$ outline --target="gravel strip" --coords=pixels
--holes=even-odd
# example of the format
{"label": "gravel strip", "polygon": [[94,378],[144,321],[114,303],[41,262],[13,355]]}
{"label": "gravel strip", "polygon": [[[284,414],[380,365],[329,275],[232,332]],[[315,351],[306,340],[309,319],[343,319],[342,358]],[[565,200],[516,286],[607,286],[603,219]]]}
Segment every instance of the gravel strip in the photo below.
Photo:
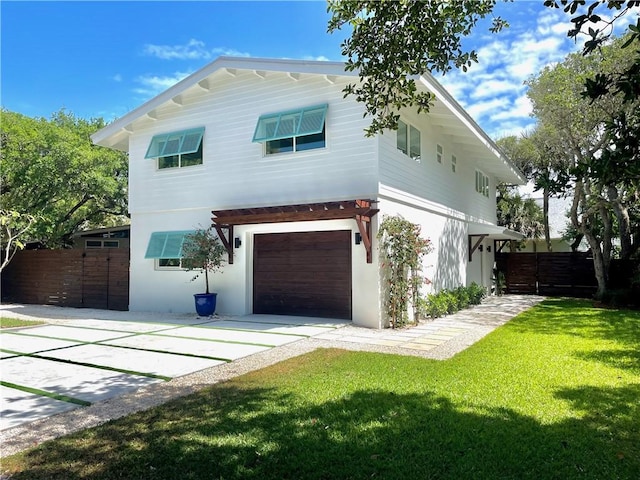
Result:
{"label": "gravel strip", "polygon": [[[491,297],[483,304],[445,318],[467,328],[464,332],[448,341],[430,350],[425,351],[393,346],[383,346],[338,340],[322,340],[313,337],[245,357],[226,364],[213,367],[164,382],[144,387],[134,392],[93,404],[89,406],[56,415],[0,432],[1,456],[11,455],[49,440],[62,436],[165,403],[172,399],[192,394],[204,388],[312,351],[318,348],[332,348],[414,356],[439,360],[450,358],[479,340],[496,328],[505,323],[519,313],[542,301],[543,297],[509,296],[505,297]],[[402,330],[366,330],[367,337],[380,338],[402,333]],[[363,331],[361,327],[347,326],[338,329],[343,336],[353,335]],[[52,322],[48,323],[64,323],[64,319]]]}

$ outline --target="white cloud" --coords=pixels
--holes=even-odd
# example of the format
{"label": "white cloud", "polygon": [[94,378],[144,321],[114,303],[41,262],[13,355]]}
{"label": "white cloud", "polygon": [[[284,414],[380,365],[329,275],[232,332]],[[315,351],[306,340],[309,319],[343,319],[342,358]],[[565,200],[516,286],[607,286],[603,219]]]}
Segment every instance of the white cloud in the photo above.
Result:
{"label": "white cloud", "polygon": [[145,97],[152,97],[171,87],[192,73],[193,72],[175,72],[173,75],[167,76],[147,75],[143,75],[136,78],[136,82],[142,86],[134,89],[134,92]]}
{"label": "white cloud", "polygon": [[321,56],[305,56],[302,58],[303,60],[312,61],[329,61],[331,60],[327,57],[323,55],[319,55]]}
{"label": "white cloud", "polygon": [[508,79],[501,78],[487,76],[486,80],[480,81],[470,94],[471,99],[479,99],[498,96],[503,96],[519,92],[523,88],[521,84],[520,85]]}
{"label": "white cloud", "polygon": [[532,106],[529,98],[525,95],[521,95],[515,99],[515,101],[511,102],[507,108],[489,117],[491,121],[496,122],[504,120],[525,119],[529,119],[532,111]]}
{"label": "white cloud", "polygon": [[502,110],[508,103],[508,99],[503,97],[485,101],[475,102],[470,105],[466,108],[467,112],[477,121],[485,116],[489,117],[492,111],[498,110],[498,109]]}
{"label": "white cloud", "polygon": [[581,43],[567,37],[567,33],[570,28],[569,15],[559,10],[544,8],[538,8],[530,13],[535,21],[526,23],[526,29],[519,24],[492,37],[476,39],[475,49],[477,50],[479,63],[472,66],[467,72],[453,71],[440,78],[441,82],[447,89],[492,138],[521,133],[531,128],[535,123],[535,119],[530,116],[532,108],[526,94],[527,88],[524,82],[537,74],[546,66],[561,62],[569,53],[581,50]]}
{"label": "white cloud", "polygon": [[143,54],[167,60],[209,60],[219,55],[247,57],[251,55],[231,48],[221,47],[208,48],[203,41],[195,39],[190,39],[185,45],[163,45],[145,44],[143,48]]}
{"label": "white cloud", "polygon": [[112,77],[112,80],[116,82],[122,82],[123,80],[123,79],[122,75],[118,73]]}
{"label": "white cloud", "polygon": [[205,47],[204,42],[194,39],[190,39],[186,45],[162,45],[146,44],[143,49],[143,53],[147,55],[169,60],[178,59],[206,59],[210,58],[211,54]]}

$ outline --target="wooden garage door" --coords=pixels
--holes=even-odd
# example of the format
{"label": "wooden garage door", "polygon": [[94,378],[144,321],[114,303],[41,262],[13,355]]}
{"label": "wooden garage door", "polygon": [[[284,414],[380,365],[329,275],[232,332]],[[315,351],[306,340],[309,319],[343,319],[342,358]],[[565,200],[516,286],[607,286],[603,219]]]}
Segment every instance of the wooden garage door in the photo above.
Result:
{"label": "wooden garage door", "polygon": [[254,235],[254,266],[253,309],[254,313],[259,313],[327,317],[332,318],[351,319],[351,231],[332,231],[328,232],[306,232],[267,234]]}

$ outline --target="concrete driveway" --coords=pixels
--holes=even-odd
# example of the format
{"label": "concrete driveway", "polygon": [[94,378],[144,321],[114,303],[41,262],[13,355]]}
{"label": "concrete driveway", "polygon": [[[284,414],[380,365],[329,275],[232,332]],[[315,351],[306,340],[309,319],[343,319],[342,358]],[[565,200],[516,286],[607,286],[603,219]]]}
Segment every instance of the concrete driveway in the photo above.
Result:
{"label": "concrete driveway", "polygon": [[3,330],[0,334],[0,395],[1,401],[0,430],[8,429],[52,415],[114,397],[154,383],[162,382],[306,338],[329,333],[349,323],[345,321],[317,318],[263,315],[202,318],[194,315],[121,312],[20,305],[1,305],[2,316],[46,320],[48,325]]}

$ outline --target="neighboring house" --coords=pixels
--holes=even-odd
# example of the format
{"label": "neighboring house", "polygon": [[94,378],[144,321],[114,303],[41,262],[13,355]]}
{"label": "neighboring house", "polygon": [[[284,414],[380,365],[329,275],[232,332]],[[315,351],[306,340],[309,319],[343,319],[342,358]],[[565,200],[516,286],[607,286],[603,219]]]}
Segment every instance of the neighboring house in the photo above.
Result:
{"label": "neighboring house", "polygon": [[422,227],[422,234],[433,242],[434,250],[425,260],[425,289],[436,290],[477,282],[489,287],[494,261],[493,240],[521,237],[496,225],[495,183],[523,184],[523,177],[466,112],[429,74],[417,79],[418,88],[433,92],[438,98],[428,115],[403,110],[398,130],[367,138],[363,131],[369,124],[361,104],[342,94],[346,83],[358,81],[357,74],[344,71],[344,63],[221,57],[93,135],[94,143],[129,153],[129,205],[131,224],[130,310],[193,312],[192,294],[203,290],[201,279],[191,284],[193,273],[180,270],[181,246],[185,233],[214,222],[229,251],[230,264],[211,279],[218,294],[218,312],[232,314],[267,313],[321,316],[352,319],[355,324],[376,328],[386,326],[376,234],[384,215],[399,214]]}
{"label": "neighboring house", "polygon": [[130,225],[122,225],[124,226],[111,227],[82,231],[73,234],[73,248],[86,249],[91,249],[95,248],[99,249],[106,248],[129,248]]}

